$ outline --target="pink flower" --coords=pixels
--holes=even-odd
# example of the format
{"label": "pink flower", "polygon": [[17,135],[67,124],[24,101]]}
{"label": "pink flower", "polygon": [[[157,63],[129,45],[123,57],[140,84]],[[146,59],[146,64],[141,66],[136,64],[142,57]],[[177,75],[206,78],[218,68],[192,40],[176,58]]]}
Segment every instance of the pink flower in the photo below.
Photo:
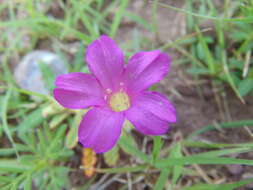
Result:
{"label": "pink flower", "polygon": [[58,76],[55,83],[54,96],[57,101],[64,107],[72,109],[78,109],[91,108],[83,118],[79,126],[78,135],[79,142],[85,147],[94,149],[95,152],[100,153],[108,151],[115,145],[120,136],[123,124],[125,119],[129,120],[135,127],[140,132],[146,135],[161,135],[168,132],[169,124],[176,122],[176,116],[175,109],[168,99],[163,95],[157,92],[147,91],[150,86],[164,78],[169,69],[170,63],[170,58],[159,50],[145,52],[143,51],[135,54],[129,59],[129,63],[125,66],[124,56],[121,50],[114,41],[107,36],[103,35],[88,46],[86,58],[89,68],[92,74],[78,73],[71,73]]}

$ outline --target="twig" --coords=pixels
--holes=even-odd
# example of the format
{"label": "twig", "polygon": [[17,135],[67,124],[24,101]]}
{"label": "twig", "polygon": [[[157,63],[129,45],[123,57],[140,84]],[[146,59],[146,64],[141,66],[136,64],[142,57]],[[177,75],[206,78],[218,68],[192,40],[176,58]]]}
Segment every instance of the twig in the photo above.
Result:
{"label": "twig", "polygon": [[[213,183],[212,179],[208,177],[208,176],[201,167],[197,164],[193,164],[193,166],[204,180],[205,181],[210,184],[214,184]],[[190,154],[186,148],[184,146],[183,148],[183,152],[184,152],[186,156],[190,156]]]}

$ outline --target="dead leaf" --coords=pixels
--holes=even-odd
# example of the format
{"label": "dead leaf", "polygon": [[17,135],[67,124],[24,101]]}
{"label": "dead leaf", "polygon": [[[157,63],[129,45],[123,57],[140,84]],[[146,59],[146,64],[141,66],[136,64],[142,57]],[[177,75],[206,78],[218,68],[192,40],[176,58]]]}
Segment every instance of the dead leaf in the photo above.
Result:
{"label": "dead leaf", "polygon": [[84,175],[89,178],[90,177],[92,177],[95,173],[95,167],[94,167],[97,161],[97,157],[95,152],[90,148],[83,148],[82,153],[82,163],[84,170]]}

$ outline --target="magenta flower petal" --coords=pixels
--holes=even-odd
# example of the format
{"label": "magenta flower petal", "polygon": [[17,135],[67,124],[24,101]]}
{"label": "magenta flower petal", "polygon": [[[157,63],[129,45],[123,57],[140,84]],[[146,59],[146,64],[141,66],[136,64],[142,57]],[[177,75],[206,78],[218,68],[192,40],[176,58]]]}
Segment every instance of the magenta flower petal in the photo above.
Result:
{"label": "magenta flower petal", "polygon": [[57,101],[63,106],[67,108],[74,109],[80,109],[95,105],[104,105],[105,103],[103,99],[103,94],[101,89],[97,81],[93,76],[89,74],[79,73],[69,73],[71,74],[67,74],[59,75],[56,80],[55,85],[56,83],[56,87],[54,90],[54,96]]}
{"label": "magenta flower petal", "polygon": [[[86,93],[92,93],[97,96],[103,96],[102,93],[103,93],[99,84],[94,76],[90,74],[80,73],[82,72],[78,72],[74,73],[64,74],[57,76],[55,83],[56,87],[61,88],[68,90],[78,91]],[[92,86],[92,90],[91,88]]]}
{"label": "magenta flower petal", "polygon": [[124,56],[122,51],[112,39],[104,35],[98,39],[88,46],[86,58],[89,67],[91,71],[97,78],[105,89],[109,89],[113,90],[117,88],[118,84],[118,81],[123,71],[124,65]]}
{"label": "magenta flower petal", "polygon": [[121,129],[124,121],[124,118],[123,113],[119,112],[112,112],[111,110],[107,109],[98,108],[94,108],[88,112],[84,117],[79,127],[78,134],[78,139],[79,141],[84,147],[91,148],[97,153],[100,153],[105,152],[109,150],[114,146],[118,139],[121,133]]}
{"label": "magenta flower petal", "polygon": [[170,59],[167,54],[161,53],[160,50],[156,50],[152,51],[146,52],[141,52],[137,53],[131,57],[128,64],[126,68],[125,75],[127,85],[131,92],[135,91],[141,91],[147,88],[161,80],[168,72],[170,64]]}
{"label": "magenta flower petal", "polygon": [[172,123],[176,121],[176,116],[175,109],[172,104],[171,104],[167,98],[160,94],[155,92],[143,92],[142,94],[138,96],[132,104],[133,104],[131,108],[130,109],[126,111],[126,116],[129,121],[135,126],[137,130],[144,134],[149,135],[159,135],[163,134],[167,132],[169,128],[169,123]]}
{"label": "magenta flower petal", "polygon": [[170,123],[175,123],[176,121],[176,111],[174,107],[168,99],[167,97],[157,92],[153,92],[145,91],[146,92],[142,92],[142,94],[137,97],[133,103],[133,107],[134,106],[140,107],[145,110],[149,110],[151,113],[155,115],[161,119],[166,121]]}
{"label": "magenta flower petal", "polygon": [[54,97],[58,103],[62,105],[63,107],[71,109],[82,109],[86,108],[90,106],[98,105],[102,105],[104,102],[101,98],[95,97],[91,96],[93,95],[88,95],[84,93],[76,91],[68,90],[57,88],[55,88],[53,92],[54,96]]}
{"label": "magenta flower petal", "polygon": [[135,106],[131,107],[127,112],[126,110],[126,117],[133,125],[137,130],[143,134],[148,135],[161,135],[167,133],[169,129],[169,125],[167,121],[161,119],[148,110],[146,110],[143,108]]}

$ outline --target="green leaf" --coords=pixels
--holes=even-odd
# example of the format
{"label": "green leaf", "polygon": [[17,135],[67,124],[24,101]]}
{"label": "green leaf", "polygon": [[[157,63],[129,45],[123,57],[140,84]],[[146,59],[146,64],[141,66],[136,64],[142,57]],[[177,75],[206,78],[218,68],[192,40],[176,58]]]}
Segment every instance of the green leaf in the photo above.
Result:
{"label": "green leaf", "polygon": [[238,90],[241,96],[245,96],[246,95],[251,91],[253,90],[253,80],[252,78],[248,78],[243,80],[239,83],[238,88]]}
{"label": "green leaf", "polygon": [[239,148],[232,148],[219,150],[211,151],[195,154],[195,156],[211,157],[224,156],[222,155],[236,154],[250,152],[253,150],[253,147],[241,147]]}
{"label": "green leaf", "polygon": [[115,166],[119,158],[119,148],[118,146],[114,146],[114,148],[108,152],[107,152],[103,155],[105,160],[106,164],[110,166]]}
{"label": "green leaf", "polygon": [[211,52],[205,39],[200,31],[198,27],[196,27],[196,30],[198,34],[198,38],[203,49],[204,56],[207,64],[208,65],[209,73],[210,75],[214,75],[216,71],[215,70],[215,61]]}
{"label": "green leaf", "polygon": [[32,188],[32,176],[30,175],[29,174],[25,180],[24,185],[24,190],[31,190]]}
{"label": "green leaf", "polygon": [[69,167],[59,166],[57,167],[56,167],[52,169],[50,169],[49,173],[52,185],[58,188],[53,188],[55,189],[63,189],[63,187],[67,189],[70,189],[69,185],[70,186],[68,178]]}
{"label": "green leaf", "polygon": [[185,140],[182,142],[184,146],[191,147],[208,148],[219,148],[236,147],[252,147],[253,145],[253,143],[245,143],[233,144],[217,143],[205,142],[189,140]]}
{"label": "green leaf", "polygon": [[[157,190],[162,190],[165,186],[165,185],[168,180],[169,173],[171,172],[171,167],[164,167],[163,169],[162,167],[158,180],[156,182],[154,189]],[[181,143],[179,142],[172,146],[168,159],[169,158],[178,158],[182,157],[181,150]],[[177,165],[173,167],[172,180],[172,185],[175,185],[178,179],[181,175],[183,167],[182,165]]]}
{"label": "green leaf", "polygon": [[15,154],[15,149],[13,148],[1,148],[0,151],[0,156],[6,156],[10,155]]}
{"label": "green leaf", "polygon": [[160,152],[163,144],[162,140],[160,136],[154,136],[153,139],[153,146],[152,155],[153,163],[155,163],[155,162],[159,157]]}
{"label": "green leaf", "polygon": [[144,19],[141,17],[140,16],[128,11],[125,11],[124,15],[138,24],[141,25],[146,29],[150,31],[152,31],[152,27],[150,23],[149,23]]}
{"label": "green leaf", "polygon": [[150,163],[151,161],[149,157],[150,156],[148,156],[139,150],[135,142],[130,133],[123,132],[119,141],[119,145],[125,152],[135,156],[141,159],[142,160],[147,163]]}
{"label": "green leaf", "polygon": [[[159,5],[166,8],[176,11],[181,12],[187,14],[187,18],[190,14],[192,16],[201,18],[205,19],[216,20],[228,22],[237,22],[239,21],[245,23],[252,23],[253,21],[253,16],[244,17],[240,18],[241,17],[235,18],[229,18],[219,17],[211,16],[204,14],[200,14],[184,9],[175,7],[168,4],[163,3],[159,2]],[[204,11],[205,13],[207,12],[205,11]]]}
{"label": "green leaf", "polygon": [[48,140],[44,134],[42,130],[43,129],[38,129],[37,133],[39,142],[38,145],[38,150],[42,153],[46,152],[48,148]]}
{"label": "green leaf", "polygon": [[197,57],[202,60],[205,60],[206,57],[204,49],[201,43],[199,41],[196,45],[196,50],[197,50],[196,54],[197,52]]}
{"label": "green leaf", "polygon": [[12,137],[11,130],[10,132],[9,126],[7,120],[8,104],[11,96],[12,90],[12,88],[9,88],[4,98],[1,103],[2,109],[0,114],[2,122],[3,122],[3,126],[2,126],[5,133],[15,150],[15,152],[18,158],[19,155],[17,151],[15,143]]}
{"label": "green leaf", "polygon": [[31,166],[29,165],[25,165],[15,160],[0,160],[0,171],[7,172],[23,172],[31,169]]}
{"label": "green leaf", "polygon": [[[181,158],[183,157],[182,152],[182,146],[180,142],[179,142],[173,146],[170,153],[170,158]],[[172,183],[172,185],[175,185],[182,174],[183,168],[183,166],[181,165],[177,165],[173,167]]]}
{"label": "green leaf", "polygon": [[53,117],[54,118],[50,121],[49,125],[50,129],[54,129],[55,128],[63,122],[69,115],[68,113],[64,113],[57,115]]}
{"label": "green leaf", "polygon": [[154,187],[154,190],[163,190],[163,189],[165,185],[168,180],[168,177],[170,172],[169,168],[165,168],[161,170],[158,180],[157,179],[156,183]]}
{"label": "green leaf", "polygon": [[[57,19],[49,19],[45,16],[40,15],[40,17],[34,18],[27,18],[19,20],[14,20],[2,22],[0,22],[1,27],[5,28],[10,27],[14,28],[15,29],[22,27],[27,27],[25,28],[37,31],[39,27],[41,31],[41,33],[44,32],[46,36],[47,35],[59,36],[62,32],[63,28],[64,29],[70,33],[77,38],[81,40],[86,44],[87,44],[91,43],[92,39],[86,34],[77,30],[74,28],[65,24],[64,21]],[[58,29],[54,31],[53,30],[53,29]]]}
{"label": "green leaf", "polygon": [[17,126],[18,130],[18,135],[22,140],[22,134],[28,131],[30,131],[34,128],[39,126],[45,119],[42,115],[42,110],[43,109],[39,108],[26,115],[26,116],[22,122],[21,120],[21,123]]}
{"label": "green leaf", "polygon": [[78,50],[76,54],[75,55],[73,63],[73,67],[72,72],[80,72],[83,66],[84,66],[83,62],[83,58],[84,54],[83,56],[85,50],[83,42],[82,44],[81,42]]}
{"label": "green leaf", "polygon": [[209,70],[206,68],[199,68],[193,67],[189,69],[187,69],[187,72],[191,73],[189,74],[198,75],[208,75],[209,74]]}
{"label": "green leaf", "polygon": [[13,181],[13,177],[9,176],[1,176],[0,174],[0,185],[4,183],[9,183]]}
{"label": "green leaf", "polygon": [[233,183],[223,184],[200,184],[194,185],[190,187],[184,188],[181,190],[234,190],[238,189],[238,188],[253,182],[253,179],[246,179],[248,180],[244,180]]}
{"label": "green leaf", "polygon": [[115,15],[114,14],[114,18],[110,29],[110,36],[113,37],[116,35],[117,31],[121,21],[121,19],[128,4],[128,0],[122,0],[118,9]]}
{"label": "green leaf", "polygon": [[77,144],[78,140],[78,128],[82,118],[83,117],[81,113],[80,115],[79,113],[75,115],[69,131],[66,137],[65,142],[66,147],[70,149],[74,148]]}
{"label": "green leaf", "polygon": [[57,146],[57,148],[60,147],[61,143],[62,145],[62,140],[65,134],[67,127],[68,126],[64,124],[60,126],[59,125],[58,131],[57,129],[56,134],[53,135],[55,135],[53,141],[50,142],[50,146],[49,146],[47,151],[50,151],[55,152],[53,151]]}
{"label": "green leaf", "polygon": [[220,165],[229,164],[233,164],[246,165],[253,166],[253,162],[252,160],[242,159],[229,158],[221,157],[204,157],[198,156],[192,155],[194,156],[189,156],[181,158],[172,158],[159,160],[155,165],[158,168],[162,168],[170,166],[181,165],[201,164],[214,165],[212,164]]}
{"label": "green leaf", "polygon": [[242,103],[246,103],[245,102],[239,92],[236,86],[236,84],[234,78],[229,69],[227,62],[227,52],[224,50],[221,51],[222,60],[221,60],[222,62],[224,74],[225,74],[227,81],[237,96],[241,101]]}
{"label": "green leaf", "polygon": [[[219,123],[219,125],[220,127],[225,129],[226,128],[235,128],[247,126],[253,126],[253,120],[239,120],[241,121],[236,121],[223,123]],[[217,128],[213,125],[208,125],[203,127],[199,130],[194,131],[193,133],[189,135],[188,139],[192,138],[193,137],[203,133],[207,131],[214,130]]]}

